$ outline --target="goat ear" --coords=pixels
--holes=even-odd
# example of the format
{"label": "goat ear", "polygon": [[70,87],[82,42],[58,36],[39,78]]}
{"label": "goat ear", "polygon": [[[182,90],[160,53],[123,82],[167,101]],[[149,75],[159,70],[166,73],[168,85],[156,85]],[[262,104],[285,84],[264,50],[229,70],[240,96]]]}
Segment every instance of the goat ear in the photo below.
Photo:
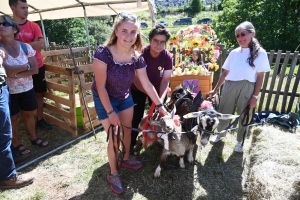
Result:
{"label": "goat ear", "polygon": [[192,112],[187,114],[182,117],[186,119],[191,118],[196,118],[202,115],[203,111],[198,111],[200,112]]}
{"label": "goat ear", "polygon": [[154,120],[149,120],[148,122],[150,125],[161,126],[161,125],[160,121]]}
{"label": "goat ear", "polygon": [[239,117],[241,115],[237,115],[227,114],[218,113],[217,117],[219,118],[217,119],[225,120],[230,119],[234,119]]}

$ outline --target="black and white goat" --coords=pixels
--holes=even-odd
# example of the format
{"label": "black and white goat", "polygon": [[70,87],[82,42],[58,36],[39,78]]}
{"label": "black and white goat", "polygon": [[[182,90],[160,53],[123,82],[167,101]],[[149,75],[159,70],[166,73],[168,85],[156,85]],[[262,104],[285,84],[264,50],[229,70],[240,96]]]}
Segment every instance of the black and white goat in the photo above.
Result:
{"label": "black and white goat", "polygon": [[[182,132],[182,127],[179,121],[179,117],[176,118],[174,114],[176,112],[176,108],[174,108],[170,115],[167,115],[156,120],[149,120],[149,124],[155,126],[155,130],[157,134],[157,141],[164,147],[161,156],[160,163],[156,169],[154,175],[155,177],[159,177],[161,170],[161,166],[166,162],[167,156],[172,154],[180,157],[179,164],[181,168],[185,168],[184,159],[185,152],[188,150],[188,157],[187,159],[189,163],[193,163],[194,159],[193,154],[194,142],[192,142],[186,133]],[[144,143],[144,137],[139,137],[139,140],[136,142],[140,145]],[[138,128],[142,128],[147,119],[143,118]],[[154,138],[154,132],[148,132],[147,135],[148,138]],[[173,139],[169,140],[168,134],[173,134]]]}
{"label": "black and white goat", "polygon": [[219,124],[219,119],[224,120],[233,119],[239,117],[239,115],[223,114],[218,112],[212,108],[206,108],[206,109],[195,112],[188,113],[187,115],[183,116],[186,119],[197,118],[197,121],[198,125],[193,128],[192,131],[197,131],[199,134],[197,138],[197,145],[205,146],[208,142],[211,135],[214,134],[214,129],[216,129]]}

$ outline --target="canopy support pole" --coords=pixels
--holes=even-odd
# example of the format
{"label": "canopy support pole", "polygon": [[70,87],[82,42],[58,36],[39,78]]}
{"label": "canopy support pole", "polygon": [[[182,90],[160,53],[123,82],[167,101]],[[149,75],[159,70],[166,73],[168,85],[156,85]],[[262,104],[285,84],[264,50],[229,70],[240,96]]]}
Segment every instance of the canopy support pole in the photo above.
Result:
{"label": "canopy support pole", "polygon": [[40,11],[34,7],[30,5],[27,5],[30,7],[35,10],[35,11],[39,13],[40,19],[41,21],[42,31],[44,39],[45,49],[48,50],[48,45],[49,47],[48,43],[48,39],[47,39],[44,26],[42,16]]}
{"label": "canopy support pole", "polygon": [[[91,52],[90,43],[89,31],[88,26],[88,19],[86,13],[86,9],[84,4],[78,0],[76,0],[83,8],[84,14],[85,24],[86,34],[88,46],[88,52],[89,58],[91,58],[91,54],[90,50]],[[92,59],[90,59],[90,64],[92,61]]]}
{"label": "canopy support pole", "polygon": [[42,16],[40,12],[38,12],[40,16],[41,21],[42,31],[44,38],[45,48],[47,52],[49,47],[48,43],[48,39],[47,39],[44,26]]}

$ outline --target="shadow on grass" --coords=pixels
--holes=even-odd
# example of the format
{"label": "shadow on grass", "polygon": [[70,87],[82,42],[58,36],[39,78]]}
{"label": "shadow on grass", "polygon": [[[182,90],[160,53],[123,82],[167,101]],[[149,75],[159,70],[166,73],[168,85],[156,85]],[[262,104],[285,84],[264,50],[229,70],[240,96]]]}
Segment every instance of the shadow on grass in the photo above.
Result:
{"label": "shadow on grass", "polygon": [[72,200],[93,199],[167,199],[192,199],[194,187],[193,182],[194,165],[189,165],[185,159],[186,168],[182,170],[179,166],[179,159],[174,156],[169,156],[166,163],[165,167],[162,169],[160,178],[154,178],[154,174],[155,170],[158,165],[162,147],[157,144],[153,144],[144,150],[138,157],[136,158],[144,163],[143,169],[138,170],[122,169],[118,170],[121,175],[122,182],[125,189],[125,193],[121,195],[114,194],[110,189],[106,180],[106,176],[109,171],[109,167],[108,162],[95,170],[89,182],[88,187],[83,194],[71,198]]}
{"label": "shadow on grass", "polygon": [[239,153],[233,152],[225,162],[223,157],[227,157],[223,154],[224,142],[221,142],[214,144],[209,152],[205,161],[204,165],[198,165],[198,179],[199,183],[205,191],[206,195],[201,195],[196,199],[243,199],[242,177],[243,169],[243,153]]}

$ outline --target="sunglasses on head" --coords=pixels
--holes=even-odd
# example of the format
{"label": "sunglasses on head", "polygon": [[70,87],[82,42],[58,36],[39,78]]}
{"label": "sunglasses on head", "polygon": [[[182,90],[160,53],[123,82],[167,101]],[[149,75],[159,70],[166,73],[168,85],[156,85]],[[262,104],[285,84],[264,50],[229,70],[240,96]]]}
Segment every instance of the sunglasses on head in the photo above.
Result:
{"label": "sunglasses on head", "polygon": [[120,14],[119,12],[119,17],[120,15],[123,19],[127,19],[128,18],[134,21],[135,23],[137,20],[137,16],[133,14],[130,14],[122,12]]}
{"label": "sunglasses on head", "polygon": [[5,27],[8,27],[13,25],[8,22],[5,21],[1,23],[0,24],[1,25]]}
{"label": "sunglasses on head", "polygon": [[241,37],[239,36],[243,37],[247,35],[247,34],[243,32],[239,35],[239,34],[236,35],[236,39],[237,38]]}

